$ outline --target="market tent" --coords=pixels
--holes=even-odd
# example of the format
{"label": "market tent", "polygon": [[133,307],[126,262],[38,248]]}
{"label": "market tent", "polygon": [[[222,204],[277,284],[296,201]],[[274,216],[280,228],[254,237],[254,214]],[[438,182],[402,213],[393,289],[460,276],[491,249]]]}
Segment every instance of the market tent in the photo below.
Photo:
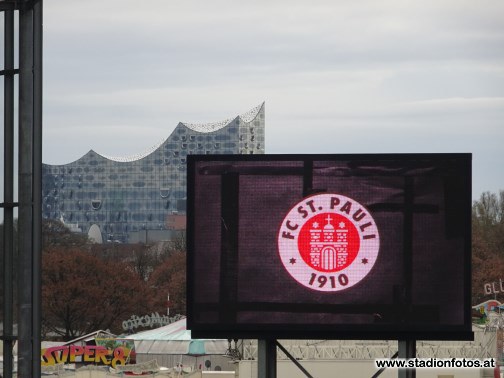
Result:
{"label": "market tent", "polygon": [[228,348],[228,344],[227,340],[215,339],[199,339],[195,340],[191,339],[191,331],[187,330],[186,317],[170,324],[162,327],[125,336],[125,338],[135,340],[135,350],[137,354],[167,354],[199,356],[204,355],[224,355]]}

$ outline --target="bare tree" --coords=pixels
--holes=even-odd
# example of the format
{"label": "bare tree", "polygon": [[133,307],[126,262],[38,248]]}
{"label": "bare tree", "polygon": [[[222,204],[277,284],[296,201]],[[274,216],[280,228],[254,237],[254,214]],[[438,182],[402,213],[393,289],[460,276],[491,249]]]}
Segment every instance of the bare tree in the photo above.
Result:
{"label": "bare tree", "polygon": [[504,293],[499,293],[490,297],[485,293],[483,288],[485,283],[498,282],[504,278],[504,191],[501,190],[498,195],[490,192],[486,192],[481,195],[480,199],[474,202],[472,216],[472,251],[473,291],[472,296],[474,305],[486,300],[495,298],[504,301]]}

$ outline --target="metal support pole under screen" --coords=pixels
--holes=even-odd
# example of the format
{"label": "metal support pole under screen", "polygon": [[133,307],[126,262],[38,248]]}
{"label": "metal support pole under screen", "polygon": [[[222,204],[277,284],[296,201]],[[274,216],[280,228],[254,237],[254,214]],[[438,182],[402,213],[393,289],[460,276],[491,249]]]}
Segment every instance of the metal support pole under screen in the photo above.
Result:
{"label": "metal support pole under screen", "polygon": [[[402,359],[416,358],[416,340],[398,340],[398,357]],[[398,369],[398,378],[416,378],[416,371],[413,367],[412,369]]]}
{"label": "metal support pole under screen", "polygon": [[276,378],[277,374],[277,365],[276,340],[271,340],[259,339],[258,342],[258,378]]}

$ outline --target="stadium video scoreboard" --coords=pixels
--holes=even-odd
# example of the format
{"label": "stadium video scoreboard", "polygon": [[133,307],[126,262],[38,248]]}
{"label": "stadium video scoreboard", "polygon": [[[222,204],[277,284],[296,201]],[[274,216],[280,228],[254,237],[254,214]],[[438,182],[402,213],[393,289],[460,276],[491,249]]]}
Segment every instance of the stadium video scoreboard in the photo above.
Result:
{"label": "stadium video scoreboard", "polygon": [[194,337],[216,338],[411,339],[472,339],[470,307],[471,215],[471,154],[354,154],[342,155],[188,155],[188,326]]}

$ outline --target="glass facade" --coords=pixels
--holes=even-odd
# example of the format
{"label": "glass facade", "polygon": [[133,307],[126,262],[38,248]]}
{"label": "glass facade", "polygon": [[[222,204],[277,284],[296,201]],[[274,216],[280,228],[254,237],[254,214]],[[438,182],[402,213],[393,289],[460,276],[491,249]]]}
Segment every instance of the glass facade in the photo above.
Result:
{"label": "glass facade", "polygon": [[47,219],[60,219],[72,229],[87,233],[94,224],[98,227],[104,242],[128,242],[130,233],[148,230],[167,230],[167,218],[173,214],[186,214],[186,162],[188,154],[263,154],[265,139],[265,112],[264,103],[244,114],[219,123],[199,124],[179,123],[169,137],[149,153],[129,158],[114,158],[101,155],[92,150],[74,162],[62,165],[43,165],[42,185],[43,189],[43,217]]}

